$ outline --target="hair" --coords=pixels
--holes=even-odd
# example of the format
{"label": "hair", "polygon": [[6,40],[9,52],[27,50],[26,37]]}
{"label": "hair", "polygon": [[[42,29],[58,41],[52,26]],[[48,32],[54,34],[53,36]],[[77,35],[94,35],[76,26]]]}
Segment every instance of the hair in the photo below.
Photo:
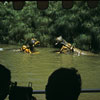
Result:
{"label": "hair", "polygon": [[67,99],[72,100],[77,100],[79,95],[81,91],[81,78],[80,74],[76,73],[79,71],[74,68],[60,68],[58,69],[52,73],[48,79],[48,82],[46,86],[46,99],[49,100],[59,100],[63,99],[62,100],[66,99],[67,100]]}

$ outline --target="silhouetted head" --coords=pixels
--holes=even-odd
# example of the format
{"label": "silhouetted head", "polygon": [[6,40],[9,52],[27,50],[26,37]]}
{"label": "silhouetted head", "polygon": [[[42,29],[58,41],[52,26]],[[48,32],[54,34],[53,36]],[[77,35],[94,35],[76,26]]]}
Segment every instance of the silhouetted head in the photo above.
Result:
{"label": "silhouetted head", "polygon": [[10,70],[9,70],[6,68],[4,68],[6,67],[0,64],[0,100],[4,100],[6,97],[9,91],[9,86],[11,82],[11,74]]}
{"label": "silhouetted head", "polygon": [[79,72],[74,68],[60,68],[58,69],[51,74],[48,80],[48,82],[46,86],[46,99],[49,100],[77,100],[79,95],[81,91],[81,79],[80,74],[76,73]]}

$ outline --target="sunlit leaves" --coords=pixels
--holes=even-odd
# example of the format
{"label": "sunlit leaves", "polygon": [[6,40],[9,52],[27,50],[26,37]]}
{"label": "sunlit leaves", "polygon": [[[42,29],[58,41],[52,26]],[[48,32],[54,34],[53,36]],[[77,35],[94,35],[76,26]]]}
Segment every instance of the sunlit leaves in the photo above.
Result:
{"label": "sunlit leaves", "polygon": [[79,49],[90,50],[91,44],[91,36],[89,35],[84,34],[80,34],[77,38],[74,39],[75,44],[76,42],[76,47],[81,48]]}

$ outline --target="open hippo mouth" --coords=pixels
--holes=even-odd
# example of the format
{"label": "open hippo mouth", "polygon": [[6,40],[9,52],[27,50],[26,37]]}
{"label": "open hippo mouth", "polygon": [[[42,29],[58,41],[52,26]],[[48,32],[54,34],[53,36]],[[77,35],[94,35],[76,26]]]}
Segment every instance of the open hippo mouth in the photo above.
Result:
{"label": "open hippo mouth", "polygon": [[58,45],[60,42],[61,45],[65,45],[69,42],[66,42],[62,37],[62,36],[60,36],[56,38],[56,42],[55,45]]}
{"label": "open hippo mouth", "polygon": [[59,52],[62,53],[66,53],[73,52],[73,46],[65,40],[61,37],[63,36],[60,36],[56,38],[56,42],[55,45],[59,45],[60,49],[61,48]]}

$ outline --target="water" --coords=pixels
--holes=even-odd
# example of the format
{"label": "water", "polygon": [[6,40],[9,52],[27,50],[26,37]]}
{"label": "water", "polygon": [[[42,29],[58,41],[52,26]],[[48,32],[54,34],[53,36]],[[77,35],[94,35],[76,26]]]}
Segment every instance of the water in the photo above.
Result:
{"label": "water", "polygon": [[[6,46],[8,45],[0,45],[0,48],[6,48],[4,51],[0,51],[0,63],[6,66],[11,70],[12,74],[12,80],[13,82],[17,81],[19,86],[28,86],[28,82],[32,82],[33,84],[32,83],[33,90],[44,90],[49,76],[53,71],[62,66],[65,67],[74,67],[79,70],[80,75],[81,73],[82,81],[82,88],[86,89],[87,88],[100,88],[100,56],[81,56],[71,55],[59,54],[52,52],[56,49],[50,48],[35,48],[41,53],[36,55],[19,52],[15,52],[11,50],[6,50],[6,49],[11,48],[16,48],[16,46],[10,46],[12,45]],[[100,93],[81,93],[79,100],[100,100]],[[36,96],[38,100],[45,100],[45,94],[36,94],[33,96]]]}

